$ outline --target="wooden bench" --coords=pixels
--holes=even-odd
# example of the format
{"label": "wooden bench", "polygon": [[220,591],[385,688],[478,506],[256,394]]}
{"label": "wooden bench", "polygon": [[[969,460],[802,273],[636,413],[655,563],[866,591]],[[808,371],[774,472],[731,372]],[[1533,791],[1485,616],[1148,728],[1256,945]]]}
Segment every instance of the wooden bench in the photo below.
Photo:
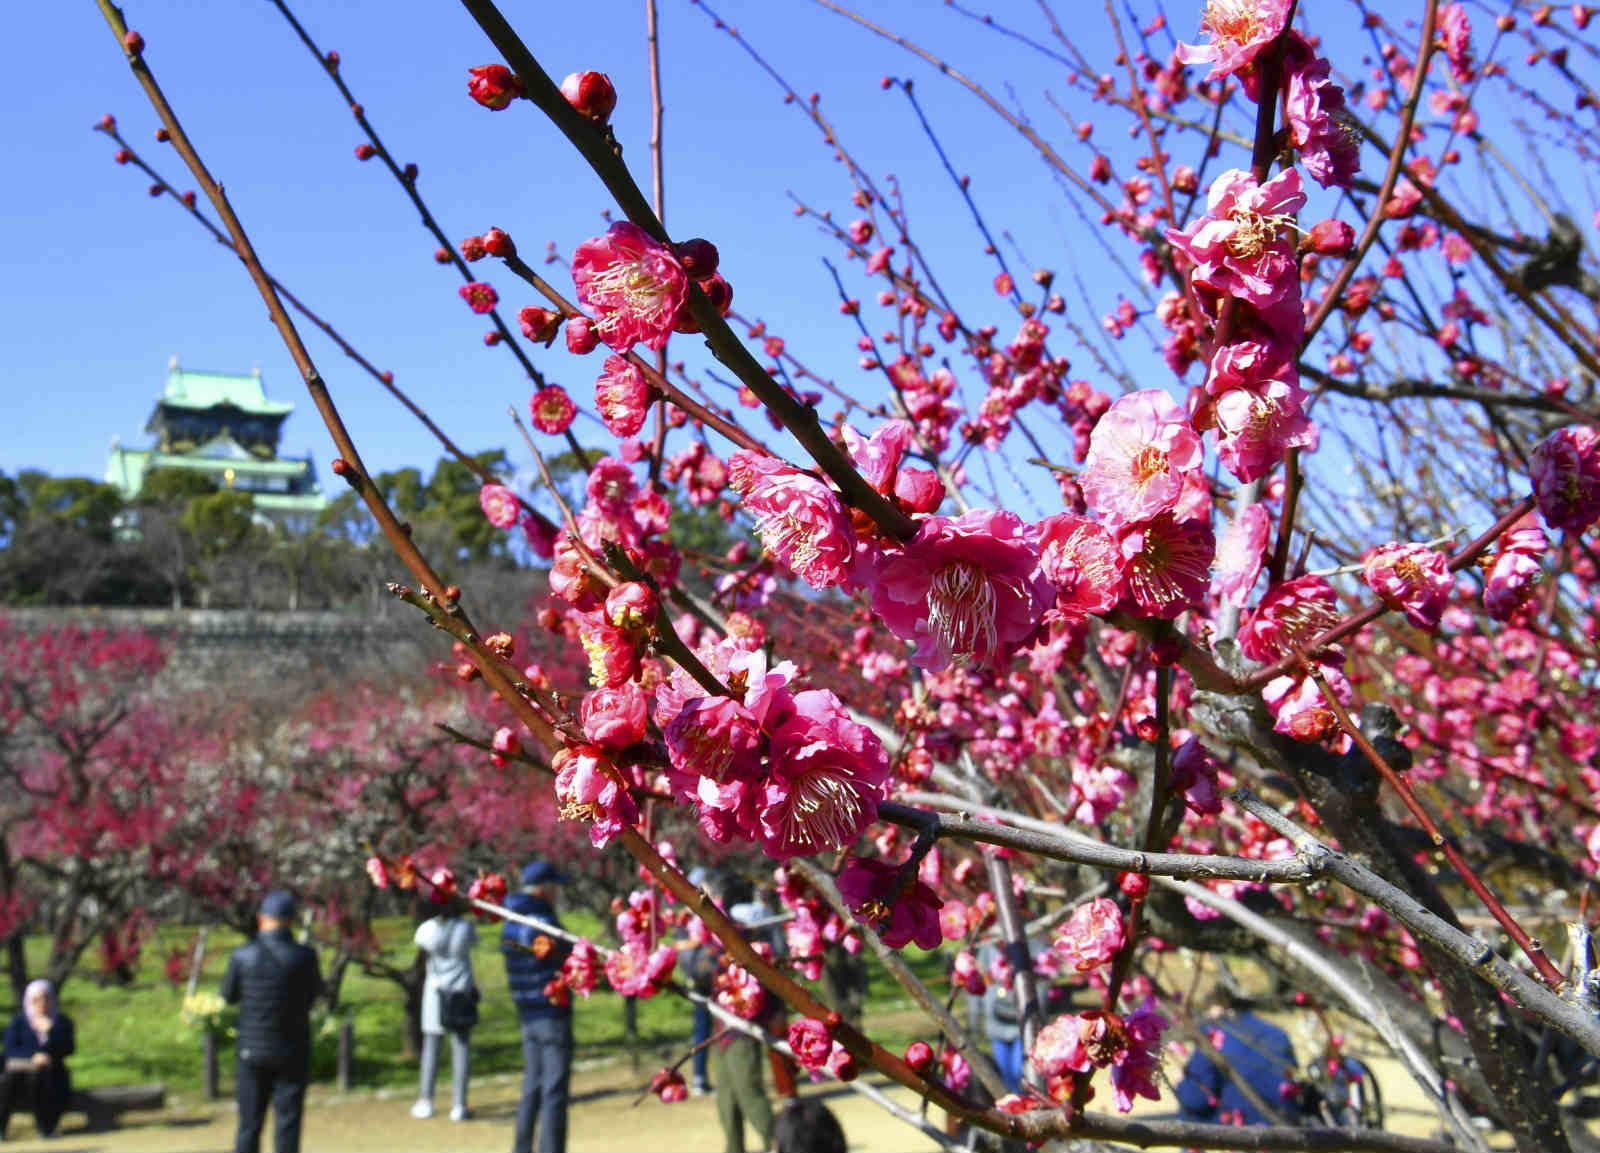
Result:
{"label": "wooden bench", "polygon": [[87,1118],[87,1129],[91,1131],[103,1131],[116,1128],[121,1114],[132,1111],[165,1109],[165,1084],[150,1084],[105,1086],[89,1089],[74,1089],[70,1097],[66,1111],[84,1113]]}

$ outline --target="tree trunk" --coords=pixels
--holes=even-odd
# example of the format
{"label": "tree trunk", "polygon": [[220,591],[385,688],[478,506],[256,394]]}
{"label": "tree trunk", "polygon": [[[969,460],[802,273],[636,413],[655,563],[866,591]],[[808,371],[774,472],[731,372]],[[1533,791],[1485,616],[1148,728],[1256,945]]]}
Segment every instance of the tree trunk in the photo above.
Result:
{"label": "tree trunk", "polygon": [[20,927],[6,937],[7,970],[12,991],[13,1003],[20,1006],[23,1000],[23,994],[28,981],[28,975],[24,948],[25,934]]}

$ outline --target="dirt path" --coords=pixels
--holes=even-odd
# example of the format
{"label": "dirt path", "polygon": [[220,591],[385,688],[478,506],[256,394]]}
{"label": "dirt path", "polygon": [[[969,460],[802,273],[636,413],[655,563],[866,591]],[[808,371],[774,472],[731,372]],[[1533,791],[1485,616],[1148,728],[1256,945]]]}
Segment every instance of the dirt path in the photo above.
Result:
{"label": "dirt path", "polygon": [[[505,1151],[510,1148],[520,1085],[518,1078],[500,1076],[473,1081],[471,1103],[474,1116],[463,1123],[451,1123],[444,1112],[425,1122],[409,1117],[410,1093],[336,1095],[312,1090],[307,1106],[303,1146],[306,1153],[360,1153],[401,1150]],[[574,1074],[568,1145],[569,1153],[600,1153],[604,1151],[717,1151],[724,1145],[713,1097],[691,1098],[669,1106],[651,1098],[630,1109],[643,1080],[622,1064]],[[54,1141],[37,1140],[30,1116],[13,1117],[6,1149],[75,1153],[219,1153],[232,1149],[236,1119],[231,1103],[175,1100],[164,1114],[129,1114],[123,1128],[109,1133],[83,1133],[81,1116],[69,1114]],[[851,1148],[880,1153],[919,1153],[939,1147],[858,1095],[836,1086],[826,1087],[827,1100],[848,1134]],[[913,1095],[895,1088],[895,1099],[911,1103]],[[807,1086],[806,1094],[824,1091],[824,1086]],[[751,1148],[756,1149],[754,1133],[746,1135]],[[263,1148],[271,1149],[271,1136],[264,1136]],[[447,1091],[435,1103],[448,1103]]]}
{"label": "dirt path", "polygon": [[[425,1122],[409,1117],[410,1093],[389,1090],[341,1095],[314,1089],[308,1101],[304,1140],[305,1153],[361,1153],[398,1150],[506,1151],[510,1147],[519,1087],[518,1077],[503,1075],[473,1080],[472,1119],[452,1124],[443,1113]],[[634,1075],[624,1062],[574,1073],[568,1148],[573,1153],[634,1150],[665,1153],[715,1153],[724,1147],[713,1097],[692,1098],[669,1106],[649,1097],[635,1108],[631,1104],[648,1074]],[[14,1117],[6,1149],[61,1153],[224,1153],[232,1148],[235,1120],[232,1103],[175,1099],[163,1114],[130,1114],[124,1127],[111,1133],[84,1133],[81,1116],[69,1114],[63,1131],[51,1142],[37,1140],[30,1116]],[[869,1153],[919,1153],[939,1147],[861,1096],[837,1085],[804,1087],[803,1093],[823,1093],[845,1129],[851,1149]],[[1438,1122],[1411,1079],[1392,1059],[1368,1057],[1382,1088],[1388,1130],[1415,1135],[1435,1135]],[[1174,1107],[1169,1094],[1159,1103],[1139,1101],[1135,1116],[1173,1115]],[[911,1093],[875,1080],[899,1102],[915,1104]],[[1178,1077],[1182,1069],[1168,1068],[1168,1075]]]}

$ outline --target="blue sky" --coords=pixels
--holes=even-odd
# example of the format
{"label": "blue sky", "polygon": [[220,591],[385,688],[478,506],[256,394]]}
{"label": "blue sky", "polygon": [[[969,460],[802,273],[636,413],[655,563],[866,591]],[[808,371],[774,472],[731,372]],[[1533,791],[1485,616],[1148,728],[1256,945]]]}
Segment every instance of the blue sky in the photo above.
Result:
{"label": "blue sky", "polygon": [[[1,329],[14,404],[0,428],[0,469],[100,476],[111,437],[136,445],[172,355],[188,368],[245,372],[258,363],[271,396],[296,402],[283,449],[316,457],[326,485],[332,447],[243,269],[171,204],[149,198],[139,173],[111,163],[112,143],[90,128],[109,111],[132,142],[180,188],[191,185],[174,153],[152,139],[155,120],[92,1],[30,6],[13,20],[13,64],[1,75],[14,168],[0,192],[13,243]],[[352,155],[363,138],[329,82],[272,5],[149,0],[124,9],[146,41],[146,57],[214,173],[223,181],[268,269],[396,377],[466,448],[506,446],[521,461],[505,406],[523,406],[530,388],[512,356],[481,344],[486,325],[458,300],[456,273],[432,262],[433,245],[387,172]],[[879,90],[882,75],[913,77],[919,97],[1021,279],[1035,266],[1055,269],[1072,318],[1091,333],[1133,284],[1105,248],[1131,260],[1133,246],[1081,217],[1027,144],[968,92],[901,50],[813,3],[721,0],[715,5],[801,93],[818,92],[843,139],[879,182],[898,176],[917,237],[971,324],[994,323],[1008,339],[1019,320],[990,287],[996,268],[902,94]],[[704,235],[719,245],[740,313],[765,320],[807,364],[855,394],[878,395],[882,380],[857,368],[856,329],[839,312],[823,256],[839,261],[840,250],[794,212],[790,194],[849,221],[849,181],[813,128],[745,54],[689,0],[660,0],[666,115],[667,225],[675,236]],[[340,51],[343,73],[391,150],[421,167],[420,188],[454,240],[500,225],[534,256],[552,242],[563,254],[604,227],[606,192],[530,105],[490,114],[466,97],[467,69],[497,58],[465,11],[451,4],[342,0],[297,11],[322,48]],[[857,9],[956,64],[1007,103],[1020,104],[1063,156],[1085,165],[1092,147],[1112,152],[1122,173],[1145,141],[1128,139],[1126,122],[1068,88],[1063,65],[930,0],[860,0]],[[648,186],[648,89],[642,0],[595,0],[583,5],[505,4],[506,13],[553,76],[588,67],[610,73],[620,94],[614,125],[638,180]],[[427,465],[440,454],[430,437],[320,335],[308,333],[309,344],[371,468]],[[1058,3],[1090,57],[1109,66],[1114,42],[1099,5]],[[598,362],[537,350],[536,364],[579,398],[590,400]],[[1115,347],[1144,385],[1179,388],[1137,333]],[[996,0],[994,16],[1047,41],[1049,30],[1031,0]],[[998,468],[999,501],[1036,516],[1049,489],[1030,479],[1027,496]],[[508,317],[535,298],[490,261],[482,263]],[[1114,393],[1118,388],[1063,334],[1052,347],[1074,359],[1074,374]],[[1353,71],[1370,42],[1336,26],[1318,29],[1352,48],[1334,59]],[[1193,38],[1199,2],[1170,6],[1176,33]],[[982,396],[971,364],[952,361],[970,404]],[[672,356],[705,362],[694,338],[676,338]],[[1070,126],[1087,117],[1098,125],[1091,146],[1079,144]],[[872,296],[857,267],[842,265],[852,295]],[[1340,5],[1318,17],[1344,21],[1355,12]]]}
{"label": "blue sky", "polygon": [[[100,475],[111,436],[136,445],[171,356],[192,369],[261,371],[270,395],[295,401],[284,449],[326,461],[333,452],[243,270],[172,205],[149,198],[139,174],[111,163],[112,143],[90,127],[109,111],[130,140],[179,187],[191,186],[174,152],[153,141],[154,119],[92,2],[30,6],[14,42],[29,45],[4,77],[13,157],[27,157],[0,191],[15,244],[1,324],[16,405],[0,429],[0,469]],[[327,80],[272,5],[148,2],[124,9],[146,41],[146,57],[209,165],[224,183],[268,269],[336,324],[468,446],[512,445],[504,408],[528,393],[513,357],[480,344],[485,326],[457,300],[455,273],[433,265],[431,243],[387,173],[352,156],[362,137]],[[789,192],[848,221],[850,185],[812,127],[697,5],[661,0],[669,229],[718,242],[740,311],[765,317],[799,355],[849,388],[859,378],[854,329],[840,316],[822,257],[840,253],[794,213]],[[801,92],[818,91],[845,140],[878,177],[898,175],[922,242],[935,250],[944,282],[1008,333],[1017,323],[988,287],[995,270],[902,95],[880,91],[882,74],[915,76],[928,111],[995,226],[1008,226],[1035,263],[1064,269],[1091,240],[1025,144],[967,93],[892,46],[817,6],[722,0],[718,11],[750,37]],[[430,205],[456,239],[501,225],[536,255],[551,241],[564,253],[603,228],[604,191],[530,106],[490,115],[465,96],[467,69],[495,58],[470,17],[454,5],[345,0],[296,12],[323,48],[341,52],[343,72],[392,150],[417,164]],[[638,178],[647,183],[648,99],[642,2],[600,0],[584,5],[507,5],[506,11],[553,75],[588,66],[610,73],[620,93],[614,126]],[[1007,82],[1042,116],[1046,88],[1067,97],[1057,65],[930,3],[865,3],[862,10],[952,58],[1003,96]],[[438,454],[427,435],[315,333],[310,345],[373,468],[428,462]],[[593,364],[547,352],[536,363],[577,396],[592,396]],[[533,296],[484,263],[512,313]],[[1016,18],[1042,32],[1032,5],[1016,3]],[[697,357],[695,342],[681,339],[674,355]]]}

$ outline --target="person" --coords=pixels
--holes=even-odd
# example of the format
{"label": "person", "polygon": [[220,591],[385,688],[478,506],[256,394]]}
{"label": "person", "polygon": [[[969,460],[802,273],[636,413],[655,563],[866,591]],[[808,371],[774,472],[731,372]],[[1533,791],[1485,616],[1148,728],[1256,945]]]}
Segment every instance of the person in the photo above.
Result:
{"label": "person", "polygon": [[[554,1003],[545,992],[547,986],[560,972],[572,946],[569,941],[531,926],[507,920],[500,942],[511,994],[518,1013],[524,1061],[522,1091],[517,1113],[513,1153],[532,1153],[536,1127],[540,1153],[565,1153],[568,1103],[573,1042],[570,1002]],[[511,911],[533,917],[560,931],[561,927],[554,905],[559,886],[567,881],[564,875],[547,862],[535,859],[522,868],[522,889],[508,897],[506,904]]]}
{"label": "person", "polygon": [[19,1103],[30,1106],[40,1136],[52,1136],[70,1098],[70,1078],[64,1060],[75,1051],[75,1029],[70,1017],[58,1009],[53,983],[40,978],[25,986],[21,1011],[10,1021],[4,1036],[5,1070],[0,1075],[0,1140],[4,1140],[11,1113]]}
{"label": "person", "polygon": [[846,1153],[848,1147],[840,1122],[819,1097],[793,1099],[777,1118],[774,1129],[776,1153]]}
{"label": "person", "polygon": [[295,913],[295,898],[285,890],[269,892],[260,905],[257,938],[232,951],[220,990],[225,1002],[239,1005],[236,1086],[238,1120],[235,1153],[259,1153],[261,1133],[269,1101],[275,1113],[275,1148],[278,1153],[298,1153],[310,1059],[310,1009],[323,988],[316,951],[295,941],[289,929]]}
{"label": "person", "polygon": [[[990,978],[981,997],[981,1012],[984,1029],[990,1041],[993,1058],[1004,1082],[1014,1092],[1021,1092],[1025,1058],[1023,1024],[1013,985]],[[989,942],[980,948],[977,959],[979,967],[986,975],[993,973],[996,962],[1004,955],[1002,942]],[[1047,982],[1041,977],[1036,977],[1037,1022],[1044,1023],[1047,1005]],[[1047,941],[1035,938],[1028,941],[1029,957],[1036,957],[1049,948]],[[974,1026],[979,1005],[969,1001]]]}
{"label": "person", "polygon": [[1246,1125],[1272,1124],[1280,1119],[1267,1117],[1238,1083],[1243,1081],[1267,1107],[1292,1120],[1299,1118],[1298,1104],[1282,1090],[1293,1083],[1298,1067],[1291,1041],[1284,1030],[1246,1010],[1246,1002],[1219,988],[1209,999],[1206,1024],[1216,1049],[1231,1069],[1231,1077],[1198,1046],[1184,1068],[1184,1077],[1175,1090],[1184,1119],[1207,1121],[1223,1118]]}
{"label": "person", "polygon": [[468,1082],[470,1071],[470,1029],[476,1021],[477,990],[473,978],[471,950],[477,939],[476,926],[464,916],[453,897],[439,913],[419,924],[414,936],[415,945],[426,954],[426,969],[421,1002],[422,1042],[419,1097],[410,1110],[414,1118],[425,1119],[434,1116],[433,1098],[442,1040],[447,1032],[451,1039],[452,1075],[452,1122],[460,1122],[468,1118]]}
{"label": "person", "polygon": [[[756,1130],[763,1150],[772,1147],[774,1118],[762,1075],[764,1045],[759,1039],[729,1029],[717,1045],[713,1070],[718,1116],[724,1132],[726,1153],[745,1153],[745,1121]],[[735,922],[747,925],[758,919],[749,882],[739,876],[726,877],[720,901]],[[765,993],[766,1007],[751,1024],[766,1028],[777,999]]]}

